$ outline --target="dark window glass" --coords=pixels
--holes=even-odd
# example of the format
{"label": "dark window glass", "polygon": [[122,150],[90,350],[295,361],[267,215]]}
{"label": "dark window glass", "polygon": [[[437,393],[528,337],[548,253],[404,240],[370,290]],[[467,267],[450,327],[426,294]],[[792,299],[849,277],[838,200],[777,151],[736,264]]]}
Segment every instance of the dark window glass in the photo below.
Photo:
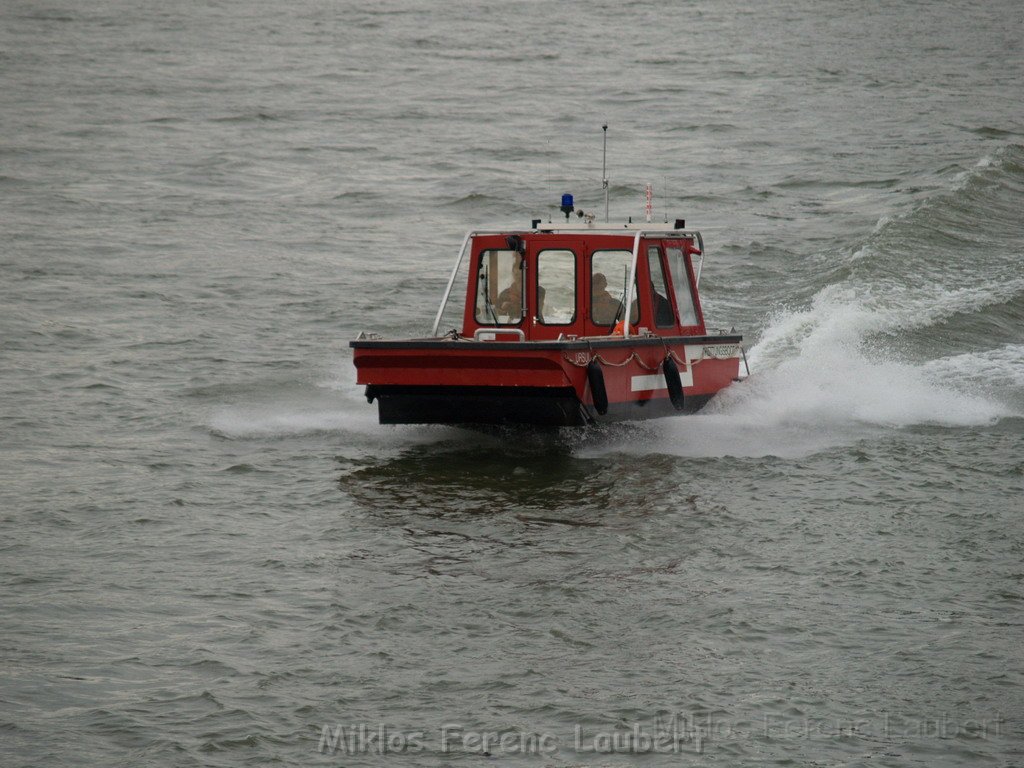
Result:
{"label": "dark window glass", "polygon": [[651,300],[656,328],[675,327],[675,319],[671,302],[668,298],[669,294],[659,246],[649,246],[648,251],[648,263],[651,286]]}

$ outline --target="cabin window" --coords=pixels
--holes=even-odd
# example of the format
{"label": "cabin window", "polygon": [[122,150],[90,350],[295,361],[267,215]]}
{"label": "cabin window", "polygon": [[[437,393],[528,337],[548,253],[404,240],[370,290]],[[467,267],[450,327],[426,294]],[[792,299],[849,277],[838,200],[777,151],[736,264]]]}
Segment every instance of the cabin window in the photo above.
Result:
{"label": "cabin window", "polygon": [[540,251],[537,258],[537,301],[538,305],[536,314],[538,321],[546,325],[565,325],[573,323],[576,317],[576,261],[575,254],[568,250],[551,250]]}
{"label": "cabin window", "polygon": [[[591,319],[596,325],[611,326],[621,320],[624,309],[623,301],[632,259],[632,252],[628,250],[603,250],[593,252],[591,260]],[[637,323],[639,316],[636,287],[634,281],[633,298],[631,312],[631,323]]]}
{"label": "cabin window", "polygon": [[691,288],[685,255],[679,247],[667,247],[667,253],[670,266],[672,281],[675,291],[677,304],[680,316],[680,325],[685,326],[697,326],[699,323]]}
{"label": "cabin window", "polygon": [[651,302],[653,310],[655,326],[659,328],[675,327],[675,318],[669,295],[661,254],[661,249],[657,246],[649,246],[647,251],[649,272],[650,276]]}
{"label": "cabin window", "polygon": [[480,256],[477,283],[475,318],[478,323],[486,325],[502,325],[519,324],[525,315],[524,288],[524,276],[522,266],[522,257],[518,252],[511,250],[484,250]]}

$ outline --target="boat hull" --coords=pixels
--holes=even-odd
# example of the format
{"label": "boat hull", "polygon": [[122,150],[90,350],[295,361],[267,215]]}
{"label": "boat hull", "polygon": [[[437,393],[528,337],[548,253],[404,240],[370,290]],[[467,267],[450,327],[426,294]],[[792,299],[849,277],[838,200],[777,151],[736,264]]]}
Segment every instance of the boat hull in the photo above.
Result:
{"label": "boat hull", "polygon": [[[511,342],[427,339],[402,341],[359,340],[351,342],[359,384],[365,385],[368,401],[377,402],[380,423],[411,424],[581,426],[598,423],[663,417],[697,412],[719,391],[739,377],[741,336],[707,336],[699,337],[600,338],[536,342]],[[678,376],[677,387],[673,397],[672,378]]]}

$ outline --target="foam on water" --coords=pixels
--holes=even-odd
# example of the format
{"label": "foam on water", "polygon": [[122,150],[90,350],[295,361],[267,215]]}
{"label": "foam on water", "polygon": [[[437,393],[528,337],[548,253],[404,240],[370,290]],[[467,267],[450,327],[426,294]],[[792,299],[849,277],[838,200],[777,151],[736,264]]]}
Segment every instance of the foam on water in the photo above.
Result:
{"label": "foam on water", "polygon": [[353,439],[364,445],[368,443],[385,448],[438,443],[460,433],[453,428],[440,426],[383,426],[378,423],[376,406],[355,402],[340,402],[335,409],[325,409],[315,404],[307,406],[298,402],[279,400],[256,404],[224,406],[217,408],[205,422],[212,433],[220,437],[234,440],[255,439],[267,439],[271,440],[326,435],[328,439],[341,445],[346,438]]}
{"label": "foam on water", "polygon": [[866,243],[852,254],[853,275],[819,289],[807,305],[777,309],[769,318],[755,346],[747,352],[753,377],[724,391],[696,418],[660,423],[653,440],[654,449],[682,455],[801,455],[826,447],[853,442],[878,431],[930,423],[955,427],[984,425],[1019,414],[1007,401],[1018,401],[1024,378],[1024,347],[1015,344],[923,362],[892,352],[892,341],[908,331],[934,328],[937,339],[943,336],[942,324],[954,317],[953,323],[1024,295],[1024,278],[1019,277],[1018,259],[1003,249],[984,246],[975,254],[918,251],[914,238],[921,218],[930,221],[943,206],[957,206],[956,191],[981,174],[999,171],[1001,155],[985,156],[976,167],[956,177],[953,189],[930,199],[907,216],[881,218]]}
{"label": "foam on water", "polygon": [[868,438],[888,430],[927,424],[955,427],[982,426],[1019,414],[992,394],[979,394],[973,383],[980,379],[1000,381],[1018,388],[1024,381],[1021,345],[1010,345],[988,353],[963,355],[922,364],[901,359],[872,340],[872,335],[900,328],[928,325],[957,312],[975,309],[1000,300],[1004,290],[948,291],[940,287],[885,309],[901,292],[875,296],[840,283],[820,290],[808,308],[778,312],[748,354],[752,377],[721,392],[703,412],[691,418],[656,422],[643,446],[620,443],[610,449],[692,456],[799,456]]}
{"label": "foam on water", "polygon": [[279,437],[303,435],[344,430],[350,427],[354,420],[358,426],[358,417],[353,420],[353,414],[340,411],[305,410],[298,406],[289,407],[283,404],[267,404],[262,406],[235,406],[225,407],[212,415],[208,423],[211,431],[219,436],[233,439],[242,438]]}
{"label": "foam on water", "polygon": [[367,403],[361,386],[355,385],[350,358],[346,357],[343,361],[332,363],[326,375],[314,385],[295,383],[290,387],[271,387],[265,392],[246,392],[239,398],[241,402],[219,404],[213,407],[204,421],[208,429],[217,436],[229,439],[280,439],[320,435],[339,435],[355,439],[361,443],[369,442],[379,447],[431,444],[448,439],[458,430],[440,426],[383,426],[378,423],[377,406]]}
{"label": "foam on water", "polygon": [[930,361],[922,366],[922,372],[931,379],[941,381],[956,380],[990,389],[996,389],[1013,392],[1019,395],[1024,392],[1024,344],[1005,344],[993,349],[953,355]]}
{"label": "foam on water", "polygon": [[956,315],[976,312],[990,306],[1006,302],[1024,293],[1024,277],[1018,279],[971,287],[950,288],[937,284],[917,286],[891,281],[880,281],[874,285],[855,286],[847,283],[829,285],[818,292],[807,308],[778,310],[771,317],[758,342],[747,354],[752,365],[773,367],[801,351],[837,345],[860,346],[874,334],[895,334],[903,331],[931,326]]}
{"label": "foam on water", "polygon": [[879,436],[890,430],[926,424],[954,427],[985,425],[1014,414],[1010,408],[991,398],[965,393],[947,381],[927,375],[923,367],[898,361],[872,358],[852,349],[839,347],[802,354],[772,369],[764,370],[722,392],[703,412],[692,417],[652,422],[650,439],[638,443],[614,445],[610,449],[687,456],[766,456],[797,457]]}
{"label": "foam on water", "polygon": [[1011,413],[996,401],[963,392],[955,377],[926,376],[924,366],[898,359],[865,341],[843,319],[857,320],[861,314],[855,309],[838,307],[800,343],[796,354],[764,368],[744,386],[724,393],[717,408],[724,414],[750,412],[781,423],[803,422],[810,426],[855,423],[894,427],[931,423],[959,426],[986,424]]}

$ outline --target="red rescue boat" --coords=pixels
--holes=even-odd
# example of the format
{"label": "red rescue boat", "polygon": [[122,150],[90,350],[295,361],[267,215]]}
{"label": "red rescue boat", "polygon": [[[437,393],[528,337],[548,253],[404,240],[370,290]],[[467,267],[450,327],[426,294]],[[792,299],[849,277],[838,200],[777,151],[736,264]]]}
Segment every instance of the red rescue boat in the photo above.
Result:
{"label": "red rescue boat", "polygon": [[[385,340],[364,334],[352,342],[358,383],[366,386],[366,399],[377,402],[381,424],[526,425],[574,426],[693,413],[741,375],[742,337],[732,332],[707,332],[698,291],[704,248],[702,237],[679,220],[672,224],[595,225],[592,215],[581,214],[579,223],[568,222],[573,200],[566,194],[562,204],[568,221],[545,225],[535,219],[529,229],[467,233],[428,339]],[[462,324],[439,337],[438,330],[447,313]],[[452,297],[459,276],[467,281],[463,301]]]}

